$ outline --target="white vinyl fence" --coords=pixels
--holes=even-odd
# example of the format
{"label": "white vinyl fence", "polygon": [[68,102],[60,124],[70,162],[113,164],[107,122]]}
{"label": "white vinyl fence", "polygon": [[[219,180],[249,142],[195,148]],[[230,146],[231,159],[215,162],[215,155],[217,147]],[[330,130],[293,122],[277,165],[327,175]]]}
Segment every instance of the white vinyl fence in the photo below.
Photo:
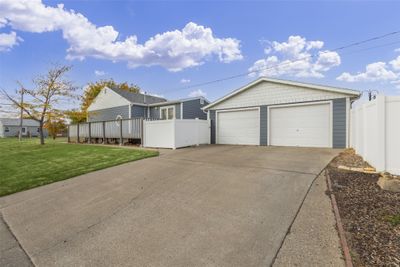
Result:
{"label": "white vinyl fence", "polygon": [[351,114],[351,127],[350,136],[351,146],[355,149],[357,154],[361,155],[362,157],[379,171],[386,171],[395,174],[400,174],[400,96],[380,96],[378,95],[376,99],[352,109]]}
{"label": "white vinyl fence", "polygon": [[170,148],[175,149],[177,148],[210,143],[210,126],[209,121],[196,119],[187,119],[183,120],[168,120],[146,121],[143,122],[143,135],[144,147],[165,148]]}

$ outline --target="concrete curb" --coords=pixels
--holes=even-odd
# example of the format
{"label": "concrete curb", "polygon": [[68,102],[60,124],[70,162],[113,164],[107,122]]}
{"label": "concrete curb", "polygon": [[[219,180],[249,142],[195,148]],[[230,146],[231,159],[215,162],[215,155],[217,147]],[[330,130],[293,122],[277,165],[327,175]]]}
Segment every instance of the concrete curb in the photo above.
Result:
{"label": "concrete curb", "polygon": [[325,170],[325,174],[328,188],[331,200],[332,207],[334,212],[337,228],[343,253],[344,254],[345,262],[346,267],[353,267],[353,265],[350,253],[350,249],[349,249],[345,235],[345,232],[342,224],[340,215],[335,196],[333,193],[332,189],[332,185],[328,170]]}

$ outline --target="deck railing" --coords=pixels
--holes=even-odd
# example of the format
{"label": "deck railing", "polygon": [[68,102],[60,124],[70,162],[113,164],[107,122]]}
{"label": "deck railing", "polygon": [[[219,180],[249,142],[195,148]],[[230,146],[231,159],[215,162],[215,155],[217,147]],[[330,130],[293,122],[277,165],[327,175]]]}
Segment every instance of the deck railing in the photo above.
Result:
{"label": "deck railing", "polygon": [[125,140],[143,139],[143,118],[132,118],[130,119],[122,119],[109,121],[105,121],[89,122],[70,125],[68,127],[68,142],[75,142],[80,143],[84,142],[91,143],[100,143],[98,142],[106,143],[111,140],[120,144],[123,144]]}

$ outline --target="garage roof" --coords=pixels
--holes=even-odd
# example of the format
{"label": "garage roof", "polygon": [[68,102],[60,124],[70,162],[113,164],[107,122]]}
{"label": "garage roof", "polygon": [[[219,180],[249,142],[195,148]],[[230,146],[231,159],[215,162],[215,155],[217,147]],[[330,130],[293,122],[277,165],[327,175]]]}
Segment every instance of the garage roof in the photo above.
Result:
{"label": "garage roof", "polygon": [[287,80],[273,79],[272,78],[260,77],[260,78],[234,91],[223,97],[216,100],[203,108],[205,110],[230,98],[262,82],[267,82],[294,86],[306,88],[317,90],[327,91],[346,94],[350,96],[357,97],[361,95],[360,91],[356,90],[321,85],[306,83],[299,82]]}

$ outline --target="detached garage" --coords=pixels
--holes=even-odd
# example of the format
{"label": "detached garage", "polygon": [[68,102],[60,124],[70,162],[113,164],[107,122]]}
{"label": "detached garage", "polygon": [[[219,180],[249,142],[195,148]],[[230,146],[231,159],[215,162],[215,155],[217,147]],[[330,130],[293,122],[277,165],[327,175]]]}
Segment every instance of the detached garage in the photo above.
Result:
{"label": "detached garage", "polygon": [[312,147],[324,147],[343,148],[348,146],[349,135],[349,112],[351,103],[361,95],[358,91],[333,87],[310,84],[266,78],[261,78],[221,98],[205,107],[211,122],[211,143],[218,144],[251,145],[291,146]]}

